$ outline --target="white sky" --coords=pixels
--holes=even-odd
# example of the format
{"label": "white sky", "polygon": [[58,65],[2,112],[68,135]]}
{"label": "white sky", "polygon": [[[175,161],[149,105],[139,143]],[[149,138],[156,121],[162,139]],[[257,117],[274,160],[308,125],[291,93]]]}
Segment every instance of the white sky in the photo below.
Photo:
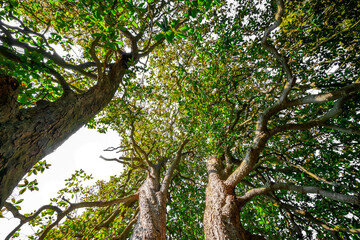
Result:
{"label": "white sky", "polygon": [[[22,208],[19,212],[23,214],[28,213],[37,209],[43,205],[50,203],[50,198],[57,196],[57,191],[66,186],[64,180],[70,177],[77,170],[82,169],[88,174],[92,174],[94,178],[93,182],[100,179],[109,180],[110,176],[121,173],[123,167],[118,163],[105,161],[99,158],[100,154],[106,157],[115,157],[119,155],[114,152],[104,152],[103,150],[109,147],[115,147],[120,145],[120,138],[116,132],[110,131],[106,134],[102,134],[90,129],[82,128],[72,136],[54,152],[44,158],[47,162],[51,164],[50,168],[41,173],[36,176],[39,184],[39,191],[31,192],[27,190],[21,197],[25,200],[20,204]],[[0,239],[4,239],[7,235],[20,221],[16,219],[12,219],[12,215],[8,214],[5,218],[0,218]],[[21,235],[23,239],[27,239],[25,235]],[[25,231],[32,231],[29,227]]]}

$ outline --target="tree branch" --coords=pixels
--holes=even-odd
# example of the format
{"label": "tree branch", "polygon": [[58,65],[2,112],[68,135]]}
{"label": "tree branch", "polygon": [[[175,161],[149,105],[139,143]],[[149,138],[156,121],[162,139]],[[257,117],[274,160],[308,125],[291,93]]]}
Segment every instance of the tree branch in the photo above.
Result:
{"label": "tree branch", "polygon": [[[49,70],[50,74],[54,76],[56,78],[63,89],[65,94],[72,92],[68,84],[61,74],[56,71],[55,69],[51,68],[46,65],[42,63],[31,61],[32,64],[37,65],[41,67]],[[21,63],[27,63],[29,62],[24,62],[24,60],[19,56],[13,53],[8,49],[6,47],[0,46],[0,55],[14,62]]]}
{"label": "tree branch", "polygon": [[13,215],[16,218],[20,219],[20,222],[18,226],[13,229],[14,230],[10,232],[5,239],[6,240],[10,239],[13,234],[17,231],[25,224],[34,219],[43,211],[47,209],[53,210],[60,214],[62,213],[62,210],[59,208],[55,206],[49,205],[45,205],[41,207],[32,215],[28,217],[26,217],[19,212],[17,208],[13,205],[11,203],[5,202],[4,205]]}
{"label": "tree branch", "polygon": [[160,191],[164,193],[166,193],[168,190],[173,174],[174,171],[177,167],[181,159],[182,153],[182,151],[184,147],[189,141],[189,140],[190,139],[186,138],[181,145],[179,149],[176,153],[175,159],[173,163],[171,165],[166,173],[162,182],[161,190]]}
{"label": "tree branch", "polygon": [[321,124],[322,127],[338,131],[345,133],[350,134],[360,135],[360,130],[355,129],[345,128],[333,125],[327,124]]}
{"label": "tree branch", "polygon": [[[343,232],[356,233],[360,233],[360,229],[353,229],[337,228],[333,228],[328,225],[325,223],[312,216],[309,212],[302,210],[298,209],[295,207],[285,203],[281,203],[278,205],[282,208],[288,209],[304,217],[308,220],[320,226],[328,231],[333,234],[334,233]],[[339,238],[334,238],[337,239]]]}
{"label": "tree branch", "polygon": [[129,234],[130,231],[133,225],[137,222],[138,218],[138,214],[140,209],[139,206],[135,211],[133,216],[130,220],[128,224],[120,235],[112,238],[112,240],[125,240]]}
{"label": "tree branch", "polygon": [[13,213],[13,215],[21,220],[20,224],[10,233],[8,235],[5,239],[6,240],[10,239],[12,235],[26,223],[32,220],[40,214],[43,210],[50,209],[56,211],[58,214],[56,220],[46,228],[39,238],[39,240],[44,239],[48,232],[54,227],[66,216],[76,209],[90,207],[106,207],[115,204],[124,203],[122,204],[133,202],[138,200],[138,193],[122,198],[114,199],[106,202],[98,201],[93,202],[69,203],[71,205],[64,211],[57,207],[56,206],[48,205],[43,206],[37,210],[34,214],[28,217],[23,216],[18,212],[16,208],[9,203],[5,203],[6,208]]}
{"label": "tree branch", "polygon": [[96,54],[95,51],[96,46],[97,46],[100,39],[100,37],[97,37],[93,40],[95,41],[92,41],[89,53],[95,62],[97,68],[98,76],[99,79],[102,79],[103,72],[101,63]]}
{"label": "tree branch", "polygon": [[343,111],[342,107],[345,102],[351,98],[351,94],[350,96],[343,97],[338,99],[337,100],[332,108],[325,114],[317,119],[308,121],[308,122],[303,123],[299,124],[286,124],[276,127],[270,131],[270,135],[272,136],[280,132],[282,132],[292,130],[304,130],[312,128],[317,126],[321,126],[323,124],[328,120],[338,115]]}
{"label": "tree branch", "polygon": [[298,106],[306,104],[317,103],[321,103],[330,101],[345,97],[353,94],[360,91],[360,83],[356,82],[355,83],[344,87],[338,90],[331,92],[319,94],[315,94],[304,97],[290,101],[286,104],[286,105],[290,107],[294,106]]}
{"label": "tree branch", "polygon": [[245,193],[244,195],[237,198],[240,202],[246,202],[257,196],[265,194],[272,191],[279,190],[284,190],[295,191],[301,193],[315,193],[333,200],[344,202],[360,206],[360,197],[356,196],[351,196],[338,193],[330,192],[322,189],[318,187],[308,186],[298,186],[289,184],[281,183],[275,183],[264,187],[253,189]]}
{"label": "tree branch", "polygon": [[64,68],[68,69],[73,70],[83,75],[96,80],[96,75],[87,72],[80,68],[75,65],[70,64],[68,63],[55,52],[52,54],[41,48],[36,48],[32,47],[13,38],[10,33],[7,33],[7,30],[2,27],[0,24],[0,28],[7,36],[8,37],[0,36],[0,41],[7,43],[10,46],[18,47],[23,49],[27,49],[30,52],[36,52],[53,61],[58,65]]}
{"label": "tree branch", "polygon": [[288,61],[286,57],[282,56],[274,46],[267,40],[269,37],[270,33],[278,27],[279,27],[282,21],[283,14],[284,10],[284,5],[283,0],[278,0],[277,3],[278,7],[277,12],[275,16],[275,22],[267,28],[261,41],[262,44],[264,48],[272,54],[275,58],[277,60],[281,63],[287,77],[287,82],[284,87],[283,91],[280,96],[279,101],[280,104],[285,102],[290,91],[294,85],[296,81],[296,80],[288,63]]}

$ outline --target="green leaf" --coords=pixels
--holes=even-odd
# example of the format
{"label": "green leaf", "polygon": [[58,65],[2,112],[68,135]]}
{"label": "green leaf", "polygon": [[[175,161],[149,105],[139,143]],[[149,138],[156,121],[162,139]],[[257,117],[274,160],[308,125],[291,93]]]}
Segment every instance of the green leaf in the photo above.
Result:
{"label": "green leaf", "polygon": [[160,39],[164,38],[164,34],[159,34],[157,35],[153,38],[157,41],[162,40]]}
{"label": "green leaf", "polygon": [[20,190],[19,193],[21,196],[27,189],[28,188],[24,188]]}

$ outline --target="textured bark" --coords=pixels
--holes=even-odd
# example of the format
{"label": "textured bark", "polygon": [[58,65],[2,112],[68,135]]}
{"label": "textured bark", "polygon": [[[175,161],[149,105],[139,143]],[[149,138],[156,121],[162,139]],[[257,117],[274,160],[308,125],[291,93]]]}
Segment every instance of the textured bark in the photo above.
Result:
{"label": "textured bark", "polygon": [[0,122],[5,121],[15,116],[18,112],[18,106],[17,101],[19,82],[18,84],[17,80],[9,76],[4,75],[0,75]]}
{"label": "textured bark", "polygon": [[144,184],[142,186],[139,191],[139,201],[140,211],[138,216],[138,220],[130,240],[166,240],[166,194],[160,191],[160,185],[156,178],[148,177]]}
{"label": "textured bark", "polygon": [[213,157],[208,160],[207,165],[209,176],[209,178],[206,190],[206,206],[204,216],[204,227],[205,239],[210,240],[260,240],[265,239],[259,236],[253,235],[246,231],[242,225],[240,219],[241,204],[236,199],[234,188],[225,184],[225,182],[218,173],[219,171],[220,161],[217,157]]}
{"label": "textured bark", "polygon": [[[60,99],[54,102],[41,102],[35,107],[20,110],[14,115],[9,115],[5,118],[0,120],[0,208],[2,208],[4,202],[10,195],[13,190],[21,179],[31,168],[35,164],[42,158],[53,151],[108,104],[114,95],[127,68],[125,63],[121,62],[114,65],[109,75],[100,80],[98,84],[85,93],[80,95],[71,92],[63,95]],[[2,108],[0,114],[2,117],[7,111]]]}

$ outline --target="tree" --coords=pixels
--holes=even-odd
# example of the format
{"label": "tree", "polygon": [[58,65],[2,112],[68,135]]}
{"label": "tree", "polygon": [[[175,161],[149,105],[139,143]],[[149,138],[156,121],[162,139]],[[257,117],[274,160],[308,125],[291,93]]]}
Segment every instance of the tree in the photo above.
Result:
{"label": "tree", "polygon": [[[164,50],[160,46],[149,61],[149,72],[127,85],[127,92],[122,92],[114,105],[109,105],[100,124],[112,123],[122,134],[126,144],[138,149],[137,157],[142,156],[143,162],[149,151],[156,156],[146,166],[156,165],[163,155],[159,153],[170,146],[173,157],[185,139],[168,137],[167,126],[171,126],[175,135],[183,132],[190,141],[185,148],[194,152],[194,157],[185,157],[179,162],[178,169],[169,188],[167,222],[170,239],[197,239],[197,233],[186,227],[177,227],[187,221],[198,224],[203,213],[204,239],[287,239],[311,239],[315,236],[320,239],[357,239],[359,235],[359,136],[360,132],[359,77],[359,23],[358,18],[359,2],[308,1],[268,1],[261,5],[248,1],[240,1],[224,4],[209,15],[206,21],[194,28],[198,32],[181,43],[176,42]],[[103,230],[101,238],[113,236],[105,232],[115,230],[131,231],[112,217],[119,216],[130,224],[135,224],[136,208],[131,206],[128,215],[113,207],[106,211],[88,209],[80,219],[103,212],[104,222],[112,218],[113,228]],[[149,187],[146,175],[131,173],[111,182],[106,187],[112,189],[116,187],[116,180],[122,185],[126,179],[132,179],[124,186],[152,190],[160,187]],[[71,229],[73,235],[90,228],[76,229],[69,219],[60,229]],[[129,154],[122,161],[128,165],[142,163]],[[127,204],[120,191],[116,201]],[[198,210],[192,217],[187,214],[189,208]],[[126,109],[120,104],[125,104],[130,111],[121,113],[120,109]],[[163,168],[160,177],[166,178]],[[60,230],[54,229],[57,234],[64,234]],[[167,122],[166,118],[177,119]],[[197,200],[188,200],[188,196]]]}
{"label": "tree", "polygon": [[[357,33],[358,25],[357,20],[358,3],[349,4],[324,2],[289,2],[267,3],[262,6],[246,1],[237,1],[233,7],[236,17],[229,16],[226,8],[219,11],[206,29],[212,33],[197,45],[197,53],[189,57],[172,52],[163,57],[163,62],[156,59],[157,69],[161,69],[159,76],[170,78],[178,85],[184,108],[190,119],[189,126],[207,136],[209,153],[208,168],[209,180],[206,192],[206,206],[204,220],[205,239],[261,239],[259,235],[270,238],[286,238],[290,233],[294,238],[311,237],[314,231],[320,238],[349,238],[353,232],[358,234],[358,184],[351,179],[358,179],[359,103],[359,82]],[[183,56],[174,69],[170,67],[174,60],[170,55]],[[315,197],[308,197],[306,193],[319,194]],[[280,232],[275,229],[288,229]],[[284,218],[277,219],[280,214]]]}
{"label": "tree", "polygon": [[[2,2],[0,30],[1,77],[1,81],[0,154],[0,208],[4,203],[23,176],[43,157],[53,151],[71,135],[90,120],[109,103],[121,83],[125,83],[128,72],[136,70],[140,59],[146,56],[166,39],[171,42],[175,38],[185,36],[186,32],[179,30],[183,23],[189,20],[190,16],[185,10],[190,8],[193,18],[200,7],[192,6],[189,2],[155,1],[59,1],[11,1]],[[62,46],[65,55],[57,53]]]}
{"label": "tree", "polygon": [[[15,206],[7,202],[5,207],[22,220],[18,226],[8,237],[9,238],[26,223],[30,223],[34,225],[43,225],[36,235],[39,239],[70,238],[76,237],[85,238],[95,238],[100,236],[111,237],[115,239],[124,239],[128,236],[132,226],[136,221],[137,223],[132,231],[131,239],[166,239],[166,206],[170,185],[174,172],[178,167],[180,160],[184,158],[190,158],[193,153],[185,150],[189,141],[186,133],[177,122],[181,120],[181,115],[168,99],[165,92],[161,90],[162,85],[157,85],[157,81],[153,82],[150,77],[146,80],[141,78],[128,82],[120,97],[115,97],[106,109],[106,115],[99,121],[104,123],[110,122],[113,129],[118,131],[121,137],[123,146],[116,148],[108,148],[109,152],[116,150],[123,154],[119,158],[109,159],[102,157],[107,161],[116,161],[127,166],[124,172],[120,177],[115,177],[108,183],[99,182],[94,188],[86,189],[80,186],[81,179],[87,179],[86,175],[80,171],[76,173],[68,180],[67,188],[60,191],[58,197],[52,200],[52,205],[44,206],[31,216],[27,217],[18,213]],[[69,217],[74,210],[85,207],[107,207],[105,215],[104,210],[89,210],[81,216]],[[78,203],[74,203],[64,197],[67,193],[76,194],[82,201]],[[52,229],[67,215],[69,218],[60,229]],[[129,225],[123,226],[122,219],[129,220]],[[41,220],[47,217],[52,220],[48,223]],[[103,228],[110,228],[104,232]],[[37,217],[42,213],[42,218]],[[66,206],[65,210],[60,209]],[[118,234],[121,228],[122,233]],[[118,219],[118,215],[123,217]]]}

